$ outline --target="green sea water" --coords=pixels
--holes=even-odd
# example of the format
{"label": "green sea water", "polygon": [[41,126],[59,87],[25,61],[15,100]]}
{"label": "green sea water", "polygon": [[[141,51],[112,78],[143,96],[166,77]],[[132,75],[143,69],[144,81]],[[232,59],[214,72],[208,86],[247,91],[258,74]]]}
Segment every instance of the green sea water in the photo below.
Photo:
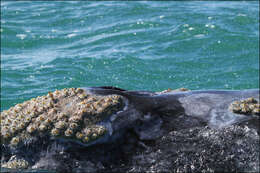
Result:
{"label": "green sea water", "polygon": [[32,2],[28,1],[20,2],[16,1],[10,2],[1,0],[1,110],[5,110],[16,104],[37,96],[45,94],[49,91],[70,87],[103,86],[115,86],[130,90],[140,90],[159,91],[164,89],[185,87],[193,90],[218,89],[240,89],[259,88],[259,2],[249,2],[241,1],[233,2],[201,1],[179,2],[174,1],[160,2],[151,1],[91,2],[76,1],[70,2],[64,1]]}

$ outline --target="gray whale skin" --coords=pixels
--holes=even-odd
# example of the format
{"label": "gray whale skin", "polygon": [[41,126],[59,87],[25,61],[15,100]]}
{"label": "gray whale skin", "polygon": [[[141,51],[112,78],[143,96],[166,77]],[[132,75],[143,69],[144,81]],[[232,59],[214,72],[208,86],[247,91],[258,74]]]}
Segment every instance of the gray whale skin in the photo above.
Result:
{"label": "gray whale skin", "polygon": [[[259,89],[235,90],[210,90],[202,91],[204,90],[192,91],[171,91],[164,93],[159,93],[143,91],[129,91],[118,88],[112,87],[89,87],[91,88],[84,88],[92,93],[103,95],[114,94],[118,94],[123,96],[127,98],[134,109],[140,111],[144,115],[149,114],[153,115],[153,114],[161,116],[167,115],[172,116],[177,118],[180,116],[185,117],[185,119],[192,119],[197,120],[194,125],[190,120],[188,124],[184,124],[189,128],[197,125],[198,121],[203,124],[208,126],[212,128],[219,128],[238,123],[247,122],[253,119],[258,118],[257,116],[250,116],[241,114],[237,114],[232,112],[228,109],[230,104],[235,101],[237,101],[252,97],[259,101]],[[258,124],[254,123],[255,128],[258,128]],[[181,129],[181,127],[185,128],[183,124],[179,124]],[[178,125],[176,122],[176,129]]]}
{"label": "gray whale skin", "polygon": [[[103,87],[92,87],[82,88],[87,92],[99,95],[104,95],[117,94],[123,96],[127,101],[127,107],[109,122],[110,130],[110,134],[103,139],[83,148],[77,147],[72,148],[74,144],[59,144],[51,146],[47,151],[38,151],[32,157],[37,155],[35,163],[29,169],[41,169],[53,170],[57,172],[155,172],[259,172],[259,115],[252,115],[236,114],[229,110],[229,105],[234,101],[241,100],[252,97],[259,101],[259,89],[237,90],[218,90],[196,91],[172,91],[164,93],[160,93],[145,91],[130,91],[114,87],[105,86]],[[65,151],[66,145],[72,147]],[[9,171],[2,168],[2,171]]]}

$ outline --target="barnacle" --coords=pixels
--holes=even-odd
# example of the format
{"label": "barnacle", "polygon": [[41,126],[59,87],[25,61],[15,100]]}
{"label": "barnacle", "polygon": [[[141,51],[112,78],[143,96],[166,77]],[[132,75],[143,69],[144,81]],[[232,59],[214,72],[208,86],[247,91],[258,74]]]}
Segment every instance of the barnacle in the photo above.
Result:
{"label": "barnacle", "polygon": [[17,130],[17,126],[12,126],[9,128],[11,133],[14,134]]}
{"label": "barnacle", "polygon": [[84,135],[82,133],[78,132],[76,134],[76,138],[78,139],[82,139]]}
{"label": "barnacle", "polygon": [[25,125],[25,123],[24,122],[20,122],[17,127],[18,129],[19,130],[24,129]]}
{"label": "barnacle", "polygon": [[65,119],[66,118],[66,114],[62,113],[59,113],[57,116],[58,120]]}
{"label": "barnacle", "polygon": [[78,126],[78,124],[74,123],[70,123],[69,126],[71,129],[76,129]]}
{"label": "barnacle", "polygon": [[10,140],[10,144],[13,146],[16,146],[19,142],[20,141],[19,137],[13,137],[11,141]]}
{"label": "barnacle", "polygon": [[80,99],[84,99],[86,96],[86,94],[81,94],[78,96]]}
{"label": "barnacle", "polygon": [[26,117],[24,120],[25,123],[27,123],[31,121],[31,118],[30,117]]}
{"label": "barnacle", "polygon": [[78,122],[82,119],[81,118],[80,116],[73,116],[69,118],[69,121],[72,122]]}
{"label": "barnacle", "polygon": [[91,129],[87,128],[83,131],[86,136],[90,136],[92,132]]}
{"label": "barnacle", "polygon": [[73,135],[73,131],[71,129],[67,129],[64,134],[65,134],[65,136],[69,137]]}
{"label": "barnacle", "polygon": [[32,125],[29,125],[27,128],[27,132],[32,133],[36,130],[36,127]]}
{"label": "barnacle", "polygon": [[84,90],[80,88],[77,88],[76,91],[76,93],[80,93],[84,92]]}
{"label": "barnacle", "polygon": [[254,108],[256,109],[253,109],[252,113],[259,115],[260,113],[260,109],[258,108]]}
{"label": "barnacle", "polygon": [[6,139],[10,137],[11,135],[11,133],[10,132],[6,130],[2,130],[1,133],[1,137],[5,138]]}
{"label": "barnacle", "polygon": [[55,123],[55,128],[60,129],[62,129],[66,127],[68,125],[63,121],[57,121],[59,122]]}
{"label": "barnacle", "polygon": [[259,115],[259,101],[252,97],[248,98],[243,100],[237,101],[232,102],[229,107],[230,110],[235,113],[244,114],[252,114]]}
{"label": "barnacle", "polygon": [[42,114],[36,118],[37,123],[38,122],[41,122],[45,120],[45,118],[44,114]]}
{"label": "barnacle", "polygon": [[40,132],[41,131],[43,131],[47,130],[47,125],[44,123],[42,123],[39,127]]}
{"label": "barnacle", "polygon": [[51,98],[55,97],[54,96],[52,92],[48,92],[48,95],[47,96]]}
{"label": "barnacle", "polygon": [[81,88],[74,88],[68,89],[64,89],[51,92],[44,96],[39,96],[30,100],[12,107],[8,110],[1,112],[1,138],[5,144],[15,147],[18,143],[23,144],[33,139],[44,136],[53,138],[57,137],[62,138],[68,138],[86,143],[97,139],[105,134],[108,130],[103,126],[97,125],[99,122],[106,121],[106,118],[117,112],[123,108],[123,100],[121,96],[115,95],[100,96],[88,94]]}
{"label": "barnacle", "polygon": [[15,155],[11,157],[7,163],[3,163],[1,166],[1,167],[13,169],[24,169],[28,168],[29,164],[26,160],[22,159],[18,159],[16,155]]}
{"label": "barnacle", "polygon": [[54,136],[58,136],[60,133],[59,129],[55,128],[51,130],[51,135]]}

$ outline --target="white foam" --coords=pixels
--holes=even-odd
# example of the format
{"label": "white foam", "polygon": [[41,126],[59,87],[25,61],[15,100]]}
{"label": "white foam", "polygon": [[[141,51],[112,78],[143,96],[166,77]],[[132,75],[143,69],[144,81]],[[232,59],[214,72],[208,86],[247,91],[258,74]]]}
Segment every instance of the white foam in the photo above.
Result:
{"label": "white foam", "polygon": [[70,34],[69,34],[65,37],[69,38],[74,37],[78,34],[72,33]]}
{"label": "white foam", "polygon": [[20,38],[22,40],[28,36],[25,34],[17,34],[16,37]]}

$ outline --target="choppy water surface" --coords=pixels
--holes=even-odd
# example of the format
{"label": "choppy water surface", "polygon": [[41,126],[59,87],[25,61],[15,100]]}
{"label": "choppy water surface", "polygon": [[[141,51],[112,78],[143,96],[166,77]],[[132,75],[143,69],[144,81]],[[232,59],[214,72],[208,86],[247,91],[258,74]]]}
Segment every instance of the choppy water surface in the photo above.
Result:
{"label": "choppy water surface", "polygon": [[74,2],[17,2],[1,2],[1,110],[6,109],[15,104],[39,95],[45,94],[49,91],[66,87],[97,86],[110,85],[132,90],[149,90],[156,91],[171,88],[185,87],[191,89],[246,89],[259,87],[259,7],[258,2],[163,2],[87,2],[78,1]]}

